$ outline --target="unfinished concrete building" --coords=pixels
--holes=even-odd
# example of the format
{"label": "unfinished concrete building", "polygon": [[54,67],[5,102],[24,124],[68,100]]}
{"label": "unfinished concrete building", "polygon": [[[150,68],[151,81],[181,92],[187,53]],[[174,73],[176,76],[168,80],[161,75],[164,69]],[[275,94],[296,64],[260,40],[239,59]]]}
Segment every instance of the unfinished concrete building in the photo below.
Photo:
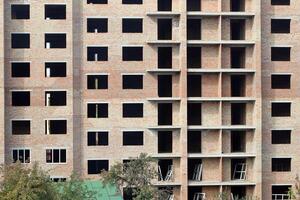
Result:
{"label": "unfinished concrete building", "polygon": [[[288,199],[287,190],[292,186],[299,167],[300,143],[297,139],[299,111],[298,86],[300,40],[298,32],[300,2],[292,0],[41,0],[1,0],[0,5],[0,95],[0,163],[21,162],[29,166],[37,160],[44,169],[49,170],[54,181],[65,180],[73,170],[88,178],[98,178],[101,169],[107,170],[117,161],[127,162],[144,151],[157,159],[159,177],[155,184],[161,188],[168,187],[172,189],[169,200],[196,200],[217,198],[219,194],[225,194],[231,198],[254,197],[265,200],[270,199],[277,200]],[[131,200],[131,193],[126,193],[123,198]]]}

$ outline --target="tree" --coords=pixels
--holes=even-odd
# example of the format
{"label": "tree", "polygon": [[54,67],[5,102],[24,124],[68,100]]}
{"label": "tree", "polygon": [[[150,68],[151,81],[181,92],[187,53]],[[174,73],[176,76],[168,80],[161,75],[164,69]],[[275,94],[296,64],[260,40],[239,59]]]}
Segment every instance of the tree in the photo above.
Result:
{"label": "tree", "polygon": [[131,190],[135,200],[145,200],[162,199],[166,199],[166,197],[170,191],[168,188],[163,190],[158,189],[155,185],[152,184],[153,180],[157,179],[158,175],[156,165],[156,160],[146,154],[141,153],[138,158],[131,158],[129,162],[123,163],[119,162],[112,166],[109,171],[104,171],[100,174],[104,185],[116,185],[121,193],[124,187],[125,191],[126,188]]}

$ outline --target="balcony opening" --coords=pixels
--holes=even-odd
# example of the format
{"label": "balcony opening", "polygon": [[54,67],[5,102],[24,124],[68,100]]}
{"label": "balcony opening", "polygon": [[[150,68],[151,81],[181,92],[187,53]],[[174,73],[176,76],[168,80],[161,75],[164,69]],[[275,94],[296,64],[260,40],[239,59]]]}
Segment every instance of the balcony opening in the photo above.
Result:
{"label": "balcony opening", "polygon": [[231,34],[231,40],[245,40],[245,19],[232,19],[230,20]]}
{"label": "balcony opening", "polygon": [[172,68],[172,47],[158,47],[158,67],[159,69]]}
{"label": "balcony opening", "polygon": [[48,20],[53,20],[51,19],[57,20],[66,19],[66,5],[56,5],[53,4],[49,5],[45,5],[45,19]]}
{"label": "balcony opening", "polygon": [[290,61],[291,53],[291,48],[289,47],[271,47],[271,61]]}
{"label": "balcony opening", "polygon": [[197,181],[201,181],[202,179],[202,175],[203,169],[202,160],[200,159],[188,159],[188,180]]}
{"label": "balcony opening", "polygon": [[90,33],[107,33],[108,31],[108,19],[106,18],[88,18],[87,21],[87,32]]}
{"label": "balcony opening", "polygon": [[88,75],[87,78],[87,89],[108,89],[108,75]]}
{"label": "balcony opening", "polygon": [[108,144],[109,139],[108,138],[108,133],[107,131],[93,132],[89,131],[87,135],[87,142],[88,146],[107,146]]}
{"label": "balcony opening", "polygon": [[106,103],[88,103],[87,106],[87,111],[88,109],[87,116],[89,118],[108,118],[108,104]]}
{"label": "balcony opening", "polygon": [[30,19],[30,5],[22,4],[15,5],[17,4],[12,4],[11,7],[11,19]]}
{"label": "balcony opening", "polygon": [[122,50],[122,60],[125,61],[143,61],[143,47],[123,47]]}
{"label": "balcony opening", "polygon": [[201,0],[187,0],[187,11],[201,11]]}
{"label": "balcony opening", "polygon": [[187,67],[190,68],[201,68],[201,53],[202,55],[201,47],[187,47]]}
{"label": "balcony opening", "polygon": [[173,141],[173,136],[172,131],[158,131],[157,136],[158,134],[158,153],[172,153]]}
{"label": "balcony opening", "polygon": [[67,92],[65,91],[46,91],[45,94],[45,106],[66,106],[67,102]]}
{"label": "balcony opening", "polygon": [[143,4],[143,0],[122,0],[122,4]]}
{"label": "balcony opening", "polygon": [[290,89],[291,75],[273,75],[275,74],[271,75],[271,88],[274,89]]}
{"label": "balcony opening", "polygon": [[232,180],[246,180],[246,169],[247,171],[246,159],[231,159],[231,174]]}
{"label": "balcony opening", "polygon": [[52,34],[47,33],[46,35],[45,33],[45,47],[46,49],[55,48],[66,48],[66,34],[50,33]]}
{"label": "balcony opening", "polygon": [[187,19],[187,39],[190,40],[201,40],[201,19],[192,18],[188,18],[190,19]]}
{"label": "balcony opening", "polygon": [[291,130],[272,130],[271,135],[272,133],[272,144],[291,144]]}
{"label": "balcony opening", "polygon": [[66,73],[67,69],[66,71],[67,64],[64,62],[46,62],[45,65],[45,77],[66,77]]}
{"label": "balcony opening", "polygon": [[172,40],[172,19],[168,19],[162,18],[164,19],[157,19],[157,24],[158,30],[157,29],[158,36],[157,34],[158,40]]}
{"label": "balcony opening", "polygon": [[125,33],[142,33],[143,31],[143,19],[141,18],[142,19],[132,18],[123,18],[122,21],[122,32]]}
{"label": "balcony opening", "polygon": [[245,0],[230,0],[230,4],[231,12],[244,12],[245,10]]}
{"label": "balcony opening", "polygon": [[245,68],[245,55],[246,51],[245,47],[231,47],[231,68]]}
{"label": "balcony opening", "polygon": [[144,135],[143,131],[124,131],[123,134],[123,146],[142,146],[144,143]]}
{"label": "balcony opening", "polygon": [[187,110],[188,108],[188,117],[187,115],[188,120],[186,121],[188,121],[188,125],[201,125],[202,121],[202,104],[200,103],[188,103]]}
{"label": "balcony opening", "polygon": [[108,2],[108,0],[87,0],[87,4],[107,4]]}
{"label": "balcony opening", "polygon": [[11,94],[11,105],[14,106],[30,106],[30,91],[12,91]]}
{"label": "balcony opening", "polygon": [[172,109],[172,103],[158,103],[158,125],[172,125],[173,112]]}
{"label": "balcony opening", "polygon": [[172,11],[172,0],[157,0],[158,10],[159,11]]}
{"label": "balcony opening", "polygon": [[187,96],[190,97],[201,97],[202,95],[202,76],[200,75],[188,75],[187,78]]}
{"label": "balcony opening", "polygon": [[231,131],[231,151],[232,153],[239,152],[246,152],[246,132],[244,131]]}
{"label": "balcony opening", "polygon": [[231,106],[231,125],[246,125],[246,104],[244,103],[232,103]]}
{"label": "balcony opening", "polygon": [[245,80],[246,79],[245,75],[231,75],[231,96],[234,97],[244,97],[245,95],[245,91],[246,87]]}
{"label": "balcony opening", "polygon": [[290,0],[271,0],[271,5],[276,5],[283,6],[290,5]]}
{"label": "balcony opening", "polygon": [[87,47],[87,60],[90,61],[108,61],[108,47]]}
{"label": "balcony opening", "polygon": [[67,120],[45,120],[45,133],[46,135],[57,134],[67,134]]}
{"label": "balcony opening", "polygon": [[202,136],[201,131],[188,131],[188,153],[201,153],[202,149],[201,147],[202,145]]}
{"label": "balcony opening", "polygon": [[24,49],[30,48],[30,34],[28,33],[12,33],[11,36],[11,47],[14,49],[21,49],[26,48]]}
{"label": "balcony opening", "polygon": [[123,118],[142,118],[143,116],[143,103],[124,103],[123,106]]}
{"label": "balcony opening", "polygon": [[123,83],[122,85],[123,89],[143,89],[143,75],[123,75],[122,78],[122,83]]}
{"label": "balcony opening", "polygon": [[246,199],[246,187],[244,186],[231,186],[231,192],[233,199]]}
{"label": "balcony opening", "polygon": [[271,19],[271,33],[275,33],[279,34],[290,33],[290,27],[291,19]]}
{"label": "balcony opening", "polygon": [[291,158],[272,158],[272,172],[287,172],[291,171]]}
{"label": "balcony opening", "polygon": [[107,160],[88,160],[87,166],[88,168],[88,174],[99,174],[103,171],[108,171],[109,169],[109,161]]}
{"label": "balcony opening", "polygon": [[12,120],[11,122],[12,134],[15,135],[24,135],[31,134],[31,125],[30,120]]}
{"label": "balcony opening", "polygon": [[159,75],[157,76],[158,80],[158,96],[161,97],[172,97],[172,75]]}
{"label": "balcony opening", "polygon": [[289,200],[290,198],[289,192],[291,187],[293,186],[291,185],[272,185],[272,200]]}
{"label": "balcony opening", "polygon": [[169,181],[173,180],[174,176],[174,173],[173,160],[169,159],[162,159],[158,161],[158,171],[159,177],[158,175],[159,181]]}
{"label": "balcony opening", "polygon": [[189,186],[188,189],[188,200],[205,200],[206,198],[206,194],[202,192],[202,187],[200,186]]}
{"label": "balcony opening", "polygon": [[16,78],[25,78],[30,77],[30,62],[12,62],[11,65],[11,77]]}
{"label": "balcony opening", "polygon": [[271,107],[272,112],[271,115],[273,117],[290,117],[291,115],[291,103],[279,102],[277,103],[272,103],[271,105],[272,109]]}

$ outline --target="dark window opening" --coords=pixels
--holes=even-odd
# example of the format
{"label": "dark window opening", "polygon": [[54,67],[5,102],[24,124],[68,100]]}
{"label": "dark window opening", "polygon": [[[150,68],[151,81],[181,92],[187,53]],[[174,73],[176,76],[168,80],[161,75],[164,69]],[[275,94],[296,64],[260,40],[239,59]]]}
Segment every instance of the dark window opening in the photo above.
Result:
{"label": "dark window opening", "polygon": [[65,91],[46,91],[45,94],[45,106],[66,106],[67,104],[67,92]]}
{"label": "dark window opening", "polygon": [[87,4],[107,4],[108,2],[108,0],[87,0]]}
{"label": "dark window opening", "polygon": [[28,91],[14,91],[12,92],[11,93],[11,105],[14,106],[30,106],[30,92]]}
{"label": "dark window opening", "polygon": [[245,180],[246,176],[246,159],[231,159],[231,179],[234,180]]}
{"label": "dark window opening", "polygon": [[173,141],[173,136],[172,131],[158,131],[157,135],[158,137],[158,153],[172,153]]}
{"label": "dark window opening", "polygon": [[[162,160],[158,160],[159,177],[158,177],[160,182],[161,181],[166,180],[166,179],[170,172],[170,170],[172,170],[174,174],[173,167],[173,160],[169,159],[160,159]],[[173,177],[169,177],[167,178],[171,178]]]}
{"label": "dark window opening", "polygon": [[246,187],[244,186],[231,186],[231,192],[234,200],[235,199],[245,199],[246,197]]}
{"label": "dark window opening", "polygon": [[122,0],[122,4],[143,4],[143,0]]}
{"label": "dark window opening", "polygon": [[45,48],[49,49],[52,48],[66,48],[66,34],[60,34],[52,33],[54,34],[50,33],[52,34],[47,33],[49,34],[45,34]]}
{"label": "dark window opening", "polygon": [[125,18],[123,19],[122,20],[122,32],[125,33],[142,33],[143,31],[143,19],[138,19],[132,18],[134,19]]}
{"label": "dark window opening", "polygon": [[123,145],[126,146],[140,146],[144,144],[144,135],[143,131],[124,131],[123,134]]}
{"label": "dark window opening", "polygon": [[47,62],[49,63],[45,63],[45,77],[66,77],[66,70],[67,64],[63,62],[61,63],[57,63]]}
{"label": "dark window opening", "polygon": [[159,11],[172,11],[172,0],[157,0],[158,10]]}
{"label": "dark window opening", "polygon": [[231,0],[230,3],[231,8],[231,12],[244,12],[245,10],[245,0]]}
{"label": "dark window opening", "polygon": [[271,116],[274,117],[287,117],[291,116],[291,103],[272,103],[272,108],[272,112]]}
{"label": "dark window opening", "polygon": [[200,75],[188,75],[187,78],[187,96],[190,97],[201,97],[202,95],[202,76]]}
{"label": "dark window opening", "polygon": [[161,97],[172,97],[172,75],[159,75],[157,76],[158,80],[158,96]]}
{"label": "dark window opening", "polygon": [[28,149],[13,149],[13,163],[19,162],[22,163],[30,163],[30,150]]}
{"label": "dark window opening", "polygon": [[67,120],[45,120],[45,133],[46,135],[53,134],[67,134]]}
{"label": "dark window opening", "polygon": [[231,34],[231,40],[245,40],[245,19],[232,19],[230,20]]}
{"label": "dark window opening", "polygon": [[46,149],[46,163],[66,163],[66,149]]}
{"label": "dark window opening", "polygon": [[172,103],[158,103],[158,125],[172,125],[173,112],[172,109],[173,108]]}
{"label": "dark window opening", "polygon": [[87,47],[87,60],[90,61],[108,61],[108,47]]}
{"label": "dark window opening", "polygon": [[200,159],[188,159],[188,180],[201,181],[202,179],[202,160]]}
{"label": "dark window opening", "polygon": [[201,150],[202,142],[202,136],[201,131],[188,131],[188,153],[201,153],[202,149]]}
{"label": "dark window opening", "polygon": [[289,47],[272,47],[271,50],[271,61],[290,61],[291,48]]}
{"label": "dark window opening", "polygon": [[284,172],[291,171],[291,158],[272,158],[272,172]]}
{"label": "dark window opening", "polygon": [[187,47],[187,67],[190,68],[201,68],[201,47]]}
{"label": "dark window opening", "polygon": [[291,144],[291,130],[272,130],[271,134],[272,136],[272,144]]}
{"label": "dark window opening", "polygon": [[231,75],[231,96],[234,97],[244,97],[245,95],[245,91],[246,87],[245,80],[246,79],[245,75]]}
{"label": "dark window opening", "polygon": [[11,19],[30,19],[30,5],[23,5],[19,4],[21,5],[11,5]]}
{"label": "dark window opening", "polygon": [[52,181],[57,183],[58,182],[66,182],[67,180],[67,178],[57,177],[52,177],[50,178],[51,180]]}
{"label": "dark window opening", "polygon": [[122,55],[123,61],[142,61],[143,59],[143,47],[123,47],[122,50]]}
{"label": "dark window opening", "polygon": [[143,116],[143,103],[124,103],[123,106],[123,118],[142,118]]}
{"label": "dark window opening", "polygon": [[123,85],[123,89],[143,89],[143,75],[123,75],[122,79]]}
{"label": "dark window opening", "polygon": [[198,196],[199,198],[200,199],[206,199],[203,196],[204,193],[202,193],[202,187],[200,186],[189,186],[188,189],[188,200],[193,200],[197,199]]}
{"label": "dark window opening", "polygon": [[88,168],[88,174],[99,174],[103,171],[108,171],[109,169],[109,161],[107,160],[88,160],[88,164],[87,162]]}
{"label": "dark window opening", "polygon": [[31,127],[30,120],[13,120],[11,121],[12,127],[12,134],[15,135],[19,135],[30,134],[31,132]]}
{"label": "dark window opening", "polygon": [[246,132],[244,131],[231,131],[231,152],[246,152]]}
{"label": "dark window opening", "polygon": [[201,40],[201,19],[197,19],[191,18],[192,19],[187,19],[187,39],[190,40]]}
{"label": "dark window opening", "polygon": [[87,32],[90,33],[104,33],[108,32],[108,19],[100,18],[88,18],[87,21]]}
{"label": "dark window opening", "polygon": [[187,0],[187,11],[201,11],[201,0]]}
{"label": "dark window opening", "polygon": [[45,18],[46,20],[51,19],[59,20],[64,19],[66,19],[66,5],[45,5]]}
{"label": "dark window opening", "polygon": [[11,63],[11,77],[16,78],[21,78],[30,77],[30,63],[28,62],[14,62],[16,63]]}
{"label": "dark window opening", "polygon": [[107,146],[108,144],[109,139],[108,138],[108,132],[104,132],[102,131],[100,132],[88,132],[87,135],[87,142],[88,146]]}
{"label": "dark window opening", "polygon": [[201,125],[202,121],[202,104],[200,103],[188,103],[188,109],[187,107],[188,111],[187,110],[188,114],[188,117],[187,115],[188,120],[186,121],[188,121],[188,125]]}
{"label": "dark window opening", "polygon": [[245,47],[231,47],[231,68],[245,68],[245,55],[246,51]]}
{"label": "dark window opening", "polygon": [[88,113],[87,116],[89,118],[108,118],[108,104],[106,103],[89,103],[87,106]]}
{"label": "dark window opening", "polygon": [[277,200],[279,199],[284,200],[288,200],[290,199],[289,194],[290,188],[293,186],[289,185],[282,185],[284,186],[276,185],[277,186],[273,185],[272,185],[272,200]]}
{"label": "dark window opening", "polygon": [[290,24],[291,20],[289,19],[271,19],[271,33],[290,33]]}
{"label": "dark window opening", "polygon": [[290,0],[271,0],[271,5],[290,5]]}
{"label": "dark window opening", "polygon": [[172,68],[172,47],[158,47],[158,68]]}
{"label": "dark window opening", "polygon": [[246,123],[246,104],[244,103],[232,103],[231,106],[231,125],[245,125]]}
{"label": "dark window opening", "polygon": [[88,75],[87,78],[87,89],[108,89],[108,75]]}
{"label": "dark window opening", "polygon": [[290,81],[291,75],[271,75],[271,88],[274,89],[290,89]]}
{"label": "dark window opening", "polygon": [[28,48],[30,48],[30,34],[26,33],[12,33],[11,36],[11,47],[15,49]]}
{"label": "dark window opening", "polygon": [[172,19],[157,19],[157,25],[158,29],[157,34],[158,32],[157,38],[158,36],[158,40],[172,40]]}

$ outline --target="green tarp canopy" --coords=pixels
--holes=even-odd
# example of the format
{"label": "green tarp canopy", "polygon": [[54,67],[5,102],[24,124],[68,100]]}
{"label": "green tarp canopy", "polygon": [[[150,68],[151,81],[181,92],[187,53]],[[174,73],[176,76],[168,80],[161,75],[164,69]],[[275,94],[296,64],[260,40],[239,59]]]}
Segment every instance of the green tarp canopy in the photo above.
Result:
{"label": "green tarp canopy", "polygon": [[86,180],[88,181],[84,181],[84,183],[87,187],[89,191],[91,191],[95,192],[95,197],[93,200],[122,200],[122,199],[121,195],[117,191],[116,187],[112,186],[109,186],[103,187],[103,185],[100,181],[92,180]]}

